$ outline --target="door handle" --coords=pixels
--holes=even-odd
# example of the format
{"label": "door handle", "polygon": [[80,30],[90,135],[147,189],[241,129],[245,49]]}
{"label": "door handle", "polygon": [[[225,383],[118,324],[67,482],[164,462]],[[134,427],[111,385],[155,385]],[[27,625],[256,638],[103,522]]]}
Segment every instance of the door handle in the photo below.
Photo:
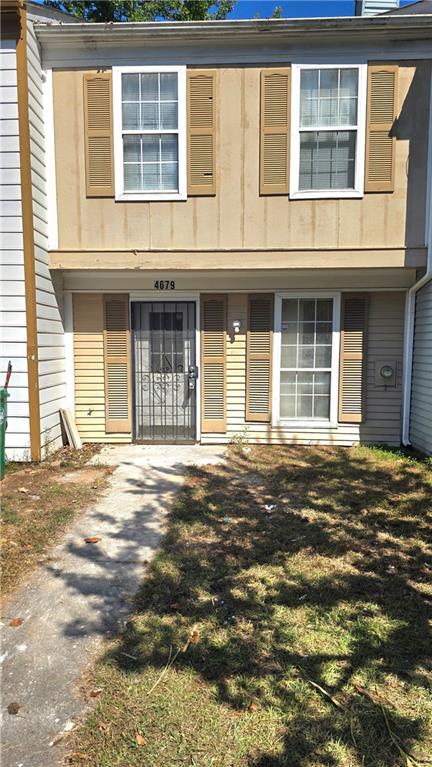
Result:
{"label": "door handle", "polygon": [[197,366],[193,365],[190,365],[188,369],[188,387],[190,390],[194,390],[196,386],[196,380],[198,376],[198,370]]}

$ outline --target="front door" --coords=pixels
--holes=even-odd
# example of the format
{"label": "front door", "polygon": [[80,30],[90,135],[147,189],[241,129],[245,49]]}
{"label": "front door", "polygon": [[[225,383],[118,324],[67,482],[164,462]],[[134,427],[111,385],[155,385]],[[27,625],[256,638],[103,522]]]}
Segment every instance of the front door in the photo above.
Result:
{"label": "front door", "polygon": [[196,309],[194,302],[132,302],[133,375],[134,387],[134,437],[136,441],[175,442],[194,441],[196,437]]}

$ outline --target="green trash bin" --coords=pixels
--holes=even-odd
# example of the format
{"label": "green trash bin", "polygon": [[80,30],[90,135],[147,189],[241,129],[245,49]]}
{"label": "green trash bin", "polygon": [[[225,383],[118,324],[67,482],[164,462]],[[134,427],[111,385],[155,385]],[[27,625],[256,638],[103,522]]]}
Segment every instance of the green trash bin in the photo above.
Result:
{"label": "green trash bin", "polygon": [[1,388],[0,391],[0,480],[4,479],[5,465],[5,435],[7,427],[7,399],[9,394],[6,388]]}

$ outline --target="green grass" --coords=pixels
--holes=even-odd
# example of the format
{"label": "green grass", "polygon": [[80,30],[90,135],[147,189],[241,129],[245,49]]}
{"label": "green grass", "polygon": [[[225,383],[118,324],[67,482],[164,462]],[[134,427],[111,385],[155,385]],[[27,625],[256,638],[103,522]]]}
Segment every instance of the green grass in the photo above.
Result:
{"label": "green grass", "polygon": [[[432,503],[432,476],[427,464],[384,450],[260,447],[247,454],[234,448],[226,466],[192,469],[171,510],[167,534],[142,586],[125,632],[109,646],[89,683],[104,691],[73,741],[71,764],[105,767],[390,767],[419,764],[432,753],[432,701],[430,695],[430,629],[431,571],[429,514]],[[268,514],[264,504],[277,506]]]}

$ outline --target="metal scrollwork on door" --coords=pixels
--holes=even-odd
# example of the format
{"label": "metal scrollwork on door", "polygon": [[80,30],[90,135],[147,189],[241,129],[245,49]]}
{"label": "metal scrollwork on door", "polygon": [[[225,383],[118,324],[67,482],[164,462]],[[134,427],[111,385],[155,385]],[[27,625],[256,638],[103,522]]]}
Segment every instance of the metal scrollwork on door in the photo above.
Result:
{"label": "metal scrollwork on door", "polygon": [[132,335],[134,354],[134,422],[135,438],[139,441],[176,441],[193,440],[195,435],[196,400],[195,381],[191,379],[196,377],[195,356],[195,304],[191,302],[170,302],[133,302],[132,307]]}

